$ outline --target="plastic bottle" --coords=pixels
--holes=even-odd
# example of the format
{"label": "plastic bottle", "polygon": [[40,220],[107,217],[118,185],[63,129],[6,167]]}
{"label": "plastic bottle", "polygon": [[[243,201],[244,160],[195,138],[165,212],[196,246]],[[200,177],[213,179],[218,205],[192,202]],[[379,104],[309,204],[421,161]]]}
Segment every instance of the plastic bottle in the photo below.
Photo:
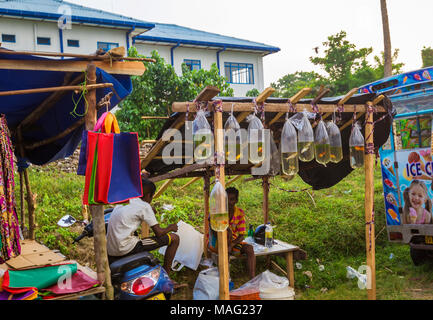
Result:
{"label": "plastic bottle", "polygon": [[241,159],[242,155],[241,150],[242,142],[241,135],[240,126],[237,120],[233,114],[233,108],[231,114],[225,123],[224,128],[224,147],[226,160],[231,163],[235,163]]}
{"label": "plastic bottle", "polygon": [[250,223],[248,233],[248,237],[249,237],[253,238],[254,236],[254,232],[252,223],[251,225]]}
{"label": "plastic bottle", "polygon": [[254,115],[249,115],[246,120],[249,122],[248,131],[249,156],[249,162],[253,164],[259,164],[265,160],[265,152],[264,148],[268,146],[264,146],[264,128],[262,123],[259,118]]}
{"label": "plastic bottle", "polygon": [[265,231],[265,247],[270,248],[273,246],[273,229],[270,223],[269,222],[266,224]]}
{"label": "plastic bottle", "polygon": [[299,170],[298,154],[297,135],[296,131],[294,127],[291,123],[286,116],[286,121],[283,128],[281,135],[281,146],[280,148],[281,152],[281,156],[282,174],[289,176],[294,176]]}
{"label": "plastic bottle", "polygon": [[364,166],[364,144],[365,146],[364,138],[361,132],[359,123],[356,123],[353,128],[349,141],[350,155],[350,164],[353,169],[355,169],[360,168]]}
{"label": "plastic bottle", "polygon": [[210,211],[210,225],[212,229],[217,232],[224,231],[228,228],[229,222],[228,208],[227,195],[225,190],[220,182],[217,180],[211,192],[210,197],[210,201],[209,205]]}
{"label": "plastic bottle", "polygon": [[193,140],[194,154],[194,158],[196,162],[203,162],[210,158],[213,154],[212,150],[213,148],[213,136],[211,128],[206,118],[204,110],[199,110],[193,123]]}
{"label": "plastic bottle", "polygon": [[322,119],[318,124],[316,128],[315,135],[315,153],[316,161],[321,164],[326,165],[330,160],[330,143],[329,138],[324,121]]}
{"label": "plastic bottle", "polygon": [[343,158],[342,143],[340,131],[338,127],[333,121],[329,121],[328,123],[327,121],[326,128],[328,133],[330,144],[330,162],[336,163],[340,162]]}
{"label": "plastic bottle", "polygon": [[314,158],[314,133],[311,125],[308,119],[305,111],[304,110],[303,115],[301,122],[301,127],[303,128],[299,130],[298,135],[298,150],[299,160],[306,162],[312,161]]}

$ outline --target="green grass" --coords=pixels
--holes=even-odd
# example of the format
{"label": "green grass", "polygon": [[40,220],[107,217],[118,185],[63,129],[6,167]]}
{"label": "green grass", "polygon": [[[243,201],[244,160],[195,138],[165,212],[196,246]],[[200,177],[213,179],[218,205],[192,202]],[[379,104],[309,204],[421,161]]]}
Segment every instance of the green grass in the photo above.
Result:
{"label": "green grass", "polygon": [[[362,169],[353,172],[336,186],[320,191],[309,191],[314,200],[305,192],[290,193],[277,188],[288,190],[299,190],[310,187],[298,177],[288,182],[278,177],[272,179],[269,206],[269,214],[272,224],[276,226],[274,233],[277,238],[299,246],[308,253],[308,259],[300,262],[303,268],[295,270],[295,286],[298,299],[357,299],[367,299],[366,291],[358,288],[357,279],[347,279],[345,267],[350,266],[356,269],[365,264],[366,256],[364,198],[364,175]],[[416,268],[410,259],[408,246],[388,243],[386,235],[384,209],[380,171],[375,171],[375,195],[376,261],[377,299],[433,299],[433,265],[427,264]],[[36,217],[38,226],[36,234],[37,239],[52,249],[58,249],[65,255],[74,256],[79,247],[72,244],[73,238],[82,230],[59,228],[56,223],[64,214],[72,214],[76,219],[81,219],[81,200],[84,184],[84,178],[73,174],[62,173],[55,170],[41,171],[34,168],[29,170],[33,190],[37,195]],[[164,194],[153,202],[157,217],[162,226],[182,220],[193,225],[202,232],[204,211],[203,196],[203,182],[199,181],[183,190],[179,189],[190,179],[178,179]],[[247,223],[256,226],[263,223],[262,208],[262,193],[261,180],[245,182],[241,179],[233,184],[240,190],[239,206],[244,209],[247,215]],[[230,274],[237,287],[246,282],[244,262],[240,260],[231,263]],[[174,276],[175,281],[188,282],[192,289],[198,272],[185,268]],[[257,274],[266,270],[265,260],[258,259]],[[165,212],[162,208],[164,204],[174,205],[173,211]],[[274,260],[284,269],[285,261],[278,257]],[[312,279],[305,275],[305,270],[312,273]],[[321,272],[318,265],[322,265],[326,268]],[[271,271],[280,274],[275,268]],[[390,259],[391,252],[395,257]]]}

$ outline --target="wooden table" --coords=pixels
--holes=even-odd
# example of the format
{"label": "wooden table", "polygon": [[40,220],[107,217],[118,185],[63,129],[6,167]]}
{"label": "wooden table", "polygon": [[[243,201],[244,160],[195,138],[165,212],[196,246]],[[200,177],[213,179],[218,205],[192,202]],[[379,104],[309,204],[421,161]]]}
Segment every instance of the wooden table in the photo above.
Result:
{"label": "wooden table", "polygon": [[289,282],[290,287],[294,288],[294,282],[295,284],[294,275],[294,264],[293,253],[301,248],[299,247],[285,242],[280,240],[275,239],[274,242],[275,242],[272,248],[265,248],[265,250],[257,250],[263,248],[263,246],[254,246],[255,257],[261,256],[280,255],[285,256],[286,262],[286,271],[288,276]]}

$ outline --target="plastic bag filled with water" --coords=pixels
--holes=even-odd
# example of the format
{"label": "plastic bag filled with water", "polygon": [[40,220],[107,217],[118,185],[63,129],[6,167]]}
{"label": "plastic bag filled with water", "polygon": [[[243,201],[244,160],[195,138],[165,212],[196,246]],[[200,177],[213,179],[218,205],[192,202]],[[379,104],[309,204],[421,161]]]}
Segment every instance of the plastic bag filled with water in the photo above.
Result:
{"label": "plastic bag filled with water", "polygon": [[286,119],[286,120],[282,130],[280,146],[281,156],[282,173],[285,175],[290,176],[297,174],[299,170],[298,153],[297,133],[295,129],[290,120]]}
{"label": "plastic bag filled with water", "polygon": [[351,135],[349,140],[350,158],[350,164],[353,169],[355,169],[360,168],[364,166],[364,151],[365,143],[364,138],[361,132],[361,126],[357,122],[353,127]]}
{"label": "plastic bag filled with water", "polygon": [[328,123],[327,121],[326,128],[328,133],[330,144],[330,162],[336,163],[340,162],[343,158],[342,143],[341,135],[340,131],[338,127],[333,121],[329,121]]}
{"label": "plastic bag filled with water", "polygon": [[311,125],[308,119],[305,111],[304,110],[301,122],[301,128],[298,132],[298,154],[299,160],[306,162],[312,161],[314,158],[314,133]]}
{"label": "plastic bag filled with water", "polygon": [[228,208],[227,195],[225,190],[220,182],[217,180],[211,192],[209,201],[210,217],[210,225],[212,229],[217,232],[226,230],[229,224]]}
{"label": "plastic bag filled with water", "polygon": [[232,111],[224,126],[224,146],[225,156],[226,160],[230,163],[236,163],[241,159],[242,155],[241,148],[242,144],[242,140],[240,126],[237,120],[234,116]]}
{"label": "plastic bag filled with water", "polygon": [[330,143],[329,138],[325,124],[323,120],[320,120],[320,121],[317,126],[315,132],[315,157],[317,162],[321,164],[326,165],[330,160]]}
{"label": "plastic bag filled with water", "polygon": [[204,110],[199,110],[193,123],[193,136],[194,158],[195,162],[203,162],[209,159],[213,154],[213,136],[211,128],[206,118]]}
{"label": "plastic bag filled with water", "polygon": [[247,123],[249,121],[248,132],[249,158],[250,163],[255,164],[259,164],[265,160],[265,147],[270,147],[264,145],[265,140],[264,137],[264,128],[262,123],[259,118],[252,114],[246,118]]}

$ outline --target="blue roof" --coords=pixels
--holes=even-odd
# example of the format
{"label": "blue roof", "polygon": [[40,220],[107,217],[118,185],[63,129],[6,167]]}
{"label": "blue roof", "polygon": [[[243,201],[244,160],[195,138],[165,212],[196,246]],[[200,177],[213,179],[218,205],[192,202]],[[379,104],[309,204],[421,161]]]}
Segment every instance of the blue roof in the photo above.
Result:
{"label": "blue roof", "polygon": [[188,45],[212,47],[237,49],[257,51],[272,53],[280,51],[280,48],[264,44],[222,35],[189,28],[171,24],[167,24],[155,23],[155,28],[135,37],[134,38],[136,42],[144,41],[159,42]]}
{"label": "blue roof", "polygon": [[154,27],[155,24],[116,14],[96,9],[90,8],[60,0],[0,0],[0,16],[16,16],[35,19],[58,20],[63,14],[58,12],[58,10],[62,5],[66,5],[70,7],[72,12],[71,17],[73,23],[94,24],[115,27],[129,28],[150,29]]}

